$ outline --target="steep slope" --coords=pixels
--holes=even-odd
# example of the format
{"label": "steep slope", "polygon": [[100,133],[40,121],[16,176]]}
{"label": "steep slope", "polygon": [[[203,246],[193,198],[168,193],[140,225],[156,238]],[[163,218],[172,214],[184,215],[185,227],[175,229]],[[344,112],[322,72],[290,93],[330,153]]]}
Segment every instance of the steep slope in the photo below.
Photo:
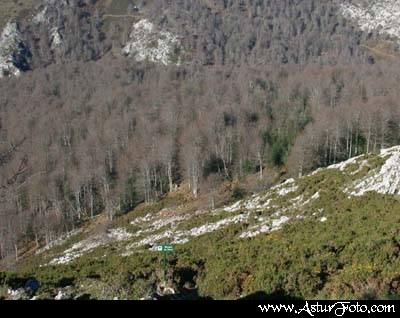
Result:
{"label": "steep slope", "polygon": [[[80,60],[84,61],[97,60],[110,53],[118,55],[124,54],[129,57],[137,56],[138,61],[147,60],[164,64],[171,59],[174,64],[178,61],[204,65],[225,65],[278,63],[282,64],[295,63],[304,64],[309,62],[327,64],[358,62],[366,62],[368,56],[359,44],[368,39],[376,39],[383,35],[395,37],[399,35],[396,19],[399,9],[395,2],[389,0],[368,2],[369,6],[365,8],[356,4],[339,1],[270,1],[264,2],[220,1],[200,1],[188,0],[181,3],[158,1],[75,0],[67,1],[44,0],[34,5],[27,6],[24,14],[12,14],[13,9],[9,9],[9,21],[16,21],[21,32],[23,42],[32,54],[30,68],[34,69],[56,63]],[[137,27],[145,24],[153,26],[151,31]],[[355,29],[353,22],[359,26],[360,30]],[[372,31],[377,31],[375,35],[368,34]]]}
{"label": "steep slope", "polygon": [[[399,234],[400,214],[399,194],[400,190],[400,146],[384,150],[378,155],[365,155],[315,172],[299,179],[291,179],[262,193],[258,193],[223,208],[207,211],[186,211],[183,205],[160,210],[154,209],[137,210],[118,221],[106,233],[91,235],[79,232],[38,252],[36,257],[28,260],[19,273],[23,278],[35,277],[43,284],[35,295],[46,298],[58,296],[67,298],[87,294],[94,298],[137,298],[148,297],[162,285],[162,274],[157,245],[167,242],[176,245],[176,251],[169,259],[168,286],[181,293],[196,287],[201,295],[217,298],[239,298],[259,291],[280,297],[337,298],[347,297],[366,298],[394,297],[399,294],[400,238]],[[7,273],[2,280],[15,289],[21,279]],[[3,291],[6,298],[20,297],[24,290],[14,291]],[[113,286],[104,290],[105,284]],[[56,282],[69,281],[63,284]]]}

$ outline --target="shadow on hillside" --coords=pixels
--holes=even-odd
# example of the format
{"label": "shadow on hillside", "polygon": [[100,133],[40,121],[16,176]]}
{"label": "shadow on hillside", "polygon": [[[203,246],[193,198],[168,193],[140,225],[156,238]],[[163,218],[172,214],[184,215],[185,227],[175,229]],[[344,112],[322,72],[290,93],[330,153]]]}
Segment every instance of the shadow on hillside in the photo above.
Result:
{"label": "shadow on hillside", "polygon": [[[237,300],[252,301],[259,300],[257,301],[268,300],[287,300],[294,301],[303,300],[302,298],[291,296],[293,295],[288,294],[284,291],[279,290],[271,294],[268,294],[262,291],[259,291],[241,298]],[[156,300],[213,300],[213,298],[209,297],[200,296],[195,288],[194,290],[183,290],[182,292],[172,295],[158,296]]]}
{"label": "shadow on hillside", "polygon": [[286,292],[282,290],[278,290],[273,293],[269,294],[268,294],[263,291],[259,291],[241,298],[238,300],[247,300],[251,301],[256,300],[290,300],[294,301],[299,300],[303,300],[302,298],[296,297],[286,293]]}

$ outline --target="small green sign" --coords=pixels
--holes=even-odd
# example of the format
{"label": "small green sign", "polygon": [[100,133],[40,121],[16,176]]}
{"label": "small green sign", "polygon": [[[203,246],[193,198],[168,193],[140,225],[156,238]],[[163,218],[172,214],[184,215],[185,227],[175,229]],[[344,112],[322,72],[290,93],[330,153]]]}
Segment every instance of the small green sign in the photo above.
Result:
{"label": "small green sign", "polygon": [[174,246],[170,244],[165,244],[157,246],[156,250],[159,252],[163,252],[163,258],[164,276],[164,281],[166,284],[167,280],[166,278],[167,276],[167,253],[175,251],[174,250]]}
{"label": "small green sign", "polygon": [[169,244],[163,244],[165,245],[161,245],[157,247],[157,251],[162,252],[173,252],[174,250],[174,246]]}

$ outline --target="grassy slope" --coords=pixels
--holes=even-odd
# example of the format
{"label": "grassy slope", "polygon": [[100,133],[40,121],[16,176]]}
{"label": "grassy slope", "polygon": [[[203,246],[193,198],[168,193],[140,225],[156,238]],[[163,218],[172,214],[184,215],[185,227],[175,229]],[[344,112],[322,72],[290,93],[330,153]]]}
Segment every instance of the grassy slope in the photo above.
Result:
{"label": "grassy slope", "polygon": [[[220,299],[233,299],[261,292],[267,297],[312,298],[379,298],[398,297],[400,281],[400,203],[398,197],[372,193],[359,197],[349,197],[340,190],[344,183],[367,173],[369,168],[365,168],[353,176],[349,172],[357,169],[350,165],[343,173],[337,170],[325,170],[297,181],[298,189],[290,197],[319,190],[321,196],[306,208],[305,214],[310,216],[302,221],[288,223],[281,230],[244,240],[237,238],[237,234],[245,229],[245,224],[232,225],[219,231],[196,238],[184,245],[177,246],[176,250],[169,258],[169,273],[170,283],[176,286],[185,281],[196,280],[200,295]],[[36,257],[23,265],[17,274],[8,274],[2,279],[15,288],[20,282],[17,278],[34,276],[42,282],[40,293],[43,297],[54,297],[59,287],[74,285],[74,295],[87,294],[94,298],[140,298],[161,280],[161,254],[143,249],[128,257],[121,257],[118,245],[99,248],[68,265],[38,268],[45,256]],[[78,236],[59,248],[60,251],[81,238]],[[369,161],[375,166],[382,162],[373,158]],[[321,223],[321,208],[327,221]],[[286,204],[282,199],[282,207]]]}

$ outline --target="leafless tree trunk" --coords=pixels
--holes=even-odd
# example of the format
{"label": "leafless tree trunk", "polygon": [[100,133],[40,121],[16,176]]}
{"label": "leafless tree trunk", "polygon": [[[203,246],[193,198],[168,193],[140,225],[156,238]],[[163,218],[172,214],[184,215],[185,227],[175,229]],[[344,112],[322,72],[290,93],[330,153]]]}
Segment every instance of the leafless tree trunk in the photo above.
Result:
{"label": "leafless tree trunk", "polygon": [[262,155],[260,151],[258,151],[258,155],[259,169],[259,179],[262,180],[263,178],[263,164]]}
{"label": "leafless tree trunk", "polygon": [[172,165],[171,161],[169,161],[167,167],[167,172],[169,188],[169,191],[172,192],[174,191],[173,182],[172,169]]}
{"label": "leafless tree trunk", "polygon": [[15,258],[15,259],[18,263],[19,258],[17,257],[19,256],[18,251],[18,247],[17,243],[14,243]]}

